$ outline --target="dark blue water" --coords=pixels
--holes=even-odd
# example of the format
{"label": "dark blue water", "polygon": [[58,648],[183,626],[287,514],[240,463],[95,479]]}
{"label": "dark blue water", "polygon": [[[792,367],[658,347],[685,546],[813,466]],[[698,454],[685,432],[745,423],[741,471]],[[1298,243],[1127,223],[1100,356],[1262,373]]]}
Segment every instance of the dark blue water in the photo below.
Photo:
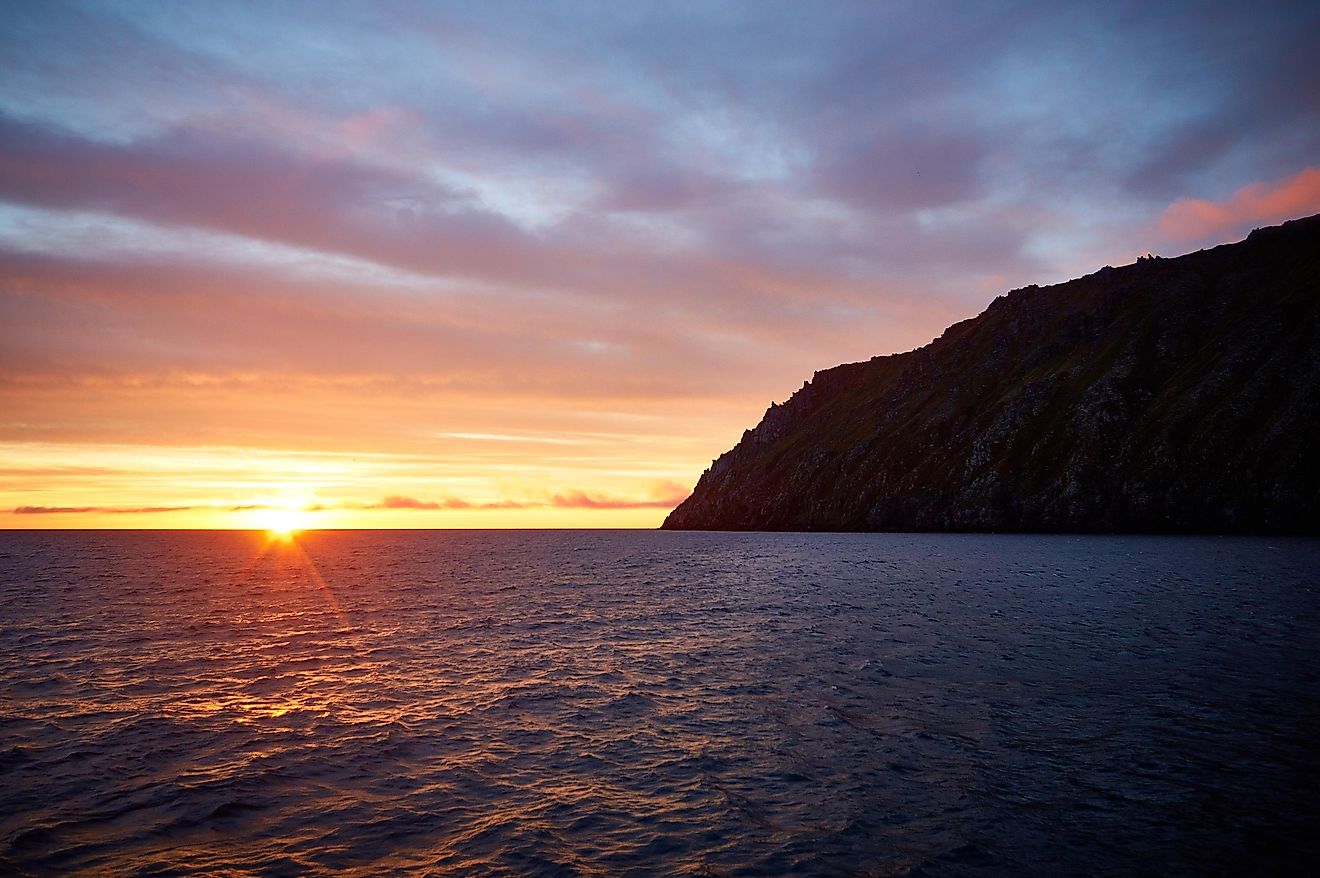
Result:
{"label": "dark blue water", "polygon": [[1199,538],[380,531],[309,533],[286,545],[245,533],[0,533],[0,871],[24,874],[209,874],[908,875],[1309,874],[1320,850],[1320,541]]}

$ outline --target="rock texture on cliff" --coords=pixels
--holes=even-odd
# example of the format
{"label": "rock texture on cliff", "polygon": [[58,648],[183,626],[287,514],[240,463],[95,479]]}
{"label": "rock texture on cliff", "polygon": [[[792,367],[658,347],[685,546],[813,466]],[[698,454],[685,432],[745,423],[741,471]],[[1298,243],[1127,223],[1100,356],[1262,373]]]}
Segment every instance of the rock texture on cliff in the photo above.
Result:
{"label": "rock texture on cliff", "polygon": [[704,472],[693,494],[667,517],[664,528],[720,530],[1266,532],[1320,533],[1320,215],[1253,232],[1245,241],[1171,259],[1145,259],[1051,287],[1027,287],[997,298],[980,316],[954,325],[925,348],[821,371],[782,405],[771,405],[762,422]]}

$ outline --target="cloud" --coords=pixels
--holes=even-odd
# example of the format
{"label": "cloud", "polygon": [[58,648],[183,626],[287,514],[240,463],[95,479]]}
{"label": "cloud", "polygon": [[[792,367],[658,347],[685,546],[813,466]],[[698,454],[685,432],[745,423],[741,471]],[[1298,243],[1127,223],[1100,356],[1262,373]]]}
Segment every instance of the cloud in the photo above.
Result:
{"label": "cloud", "polygon": [[307,155],[280,143],[269,143],[247,136],[182,126],[128,145],[100,143],[63,131],[0,117],[0,194],[9,200],[48,207],[94,209],[162,224],[209,229],[253,239],[338,254],[407,270],[447,276],[526,276],[526,270],[545,276],[556,264],[554,252],[545,253],[503,217],[483,207],[472,195],[419,174],[382,167],[352,158]]}
{"label": "cloud", "polygon": [[550,504],[558,508],[591,509],[629,509],[652,508],[668,508],[678,504],[665,500],[640,500],[597,494],[590,494],[576,490],[554,495]]}
{"label": "cloud", "polygon": [[110,511],[102,507],[60,507],[38,506],[21,506],[13,509],[13,513],[20,515],[77,513],[86,513]]}
{"label": "cloud", "polygon": [[[375,504],[374,508],[395,509],[427,509],[432,510],[444,508],[440,503],[433,501],[424,501],[409,497],[399,496],[385,497],[380,503]],[[462,504],[463,508],[468,504]]]}
{"label": "cloud", "polygon": [[438,434],[442,437],[483,442],[511,442],[558,445],[582,445],[584,440],[552,436],[485,433],[451,432],[445,432]]}
{"label": "cloud", "polygon": [[402,496],[391,496],[384,498],[380,503],[368,508],[433,510],[446,509],[467,509],[472,507],[472,503],[456,498],[448,498],[443,501],[425,501],[410,497]]}
{"label": "cloud", "polygon": [[589,492],[574,489],[555,494],[549,500],[535,501],[522,501],[508,500],[484,502],[473,502],[453,497],[437,500],[425,500],[407,496],[391,495],[376,503],[365,505],[344,504],[344,508],[435,511],[440,510],[495,510],[549,508],[574,509],[662,509],[673,508],[690,494],[690,489],[676,482],[665,480],[653,484],[646,497],[626,497]]}
{"label": "cloud", "polygon": [[1320,168],[1309,167],[1278,183],[1254,182],[1239,189],[1231,196],[1218,202],[1200,199],[1182,199],[1169,206],[1159,219],[1160,230],[1171,237],[1181,240],[1192,240],[1211,235],[1220,235],[1250,225],[1269,225],[1285,220],[1320,212]]}
{"label": "cloud", "polygon": [[388,496],[378,503],[354,508],[404,510],[457,510],[480,509],[486,510],[503,509],[517,509],[526,508],[527,504],[514,501],[497,501],[481,503],[474,503],[460,498],[450,497],[440,501],[421,500],[416,498],[404,496]]}
{"label": "cloud", "polygon": [[64,514],[81,513],[138,514],[160,513],[169,512],[187,511],[198,508],[193,506],[162,506],[140,507],[83,507],[53,506],[20,506],[13,509],[13,514],[22,515]]}
{"label": "cloud", "polygon": [[653,485],[648,498],[630,498],[573,490],[554,495],[549,504],[558,508],[591,509],[644,509],[651,508],[668,509],[676,506],[689,496],[690,489],[674,481],[662,481]]}
{"label": "cloud", "polygon": [[57,477],[94,477],[121,473],[122,471],[107,467],[99,466],[75,465],[52,465],[50,466],[0,466],[0,476],[13,477],[27,477],[47,479]]}
{"label": "cloud", "polygon": [[823,154],[817,171],[821,187],[835,198],[877,210],[900,211],[940,207],[952,203],[974,199],[980,190],[979,166],[992,150],[992,142],[980,140],[977,134],[950,125],[943,129],[904,120],[888,120],[869,133],[847,129],[849,137]]}
{"label": "cloud", "polygon": [[[425,511],[446,510],[510,510],[541,507],[548,505],[544,503],[527,503],[509,500],[482,502],[473,502],[453,497],[437,501],[426,500],[405,496],[391,495],[376,503],[342,502],[315,503],[295,507],[301,511],[310,512],[341,510],[421,510]],[[284,505],[257,503],[226,506],[196,505],[127,507],[109,506],[47,506],[29,505],[13,508],[11,513],[19,515],[72,514],[141,514],[220,509],[230,512],[240,512],[290,508]]]}

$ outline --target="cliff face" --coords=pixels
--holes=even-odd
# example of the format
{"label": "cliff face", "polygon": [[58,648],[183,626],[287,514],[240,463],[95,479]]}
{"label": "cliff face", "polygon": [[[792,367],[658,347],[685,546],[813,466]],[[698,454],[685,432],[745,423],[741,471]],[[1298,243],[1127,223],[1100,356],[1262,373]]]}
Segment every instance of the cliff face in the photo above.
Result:
{"label": "cliff face", "polygon": [[783,405],[772,405],[760,423],[703,474],[692,496],[667,516],[663,528],[720,530],[1274,532],[1320,533],[1320,215],[1255,232],[1245,241],[1172,259],[1148,259],[1051,287],[1027,287],[997,298],[980,316],[954,325],[925,348],[820,371]]}

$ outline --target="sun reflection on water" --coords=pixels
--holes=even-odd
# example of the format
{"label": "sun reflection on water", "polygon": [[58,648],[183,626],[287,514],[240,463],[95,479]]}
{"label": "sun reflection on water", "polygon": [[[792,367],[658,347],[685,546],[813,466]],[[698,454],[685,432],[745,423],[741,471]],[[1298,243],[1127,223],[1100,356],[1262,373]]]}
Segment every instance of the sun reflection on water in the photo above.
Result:
{"label": "sun reflection on water", "polygon": [[342,630],[341,636],[352,637],[353,626],[343,609],[333,590],[303,546],[300,537],[313,532],[291,526],[288,530],[273,528],[267,530],[263,541],[250,561],[239,573],[239,583],[248,584],[271,581],[267,576],[258,575],[257,568],[261,565],[272,564],[289,570],[293,575],[289,582],[300,580],[311,587],[318,593],[326,608],[334,615]]}

